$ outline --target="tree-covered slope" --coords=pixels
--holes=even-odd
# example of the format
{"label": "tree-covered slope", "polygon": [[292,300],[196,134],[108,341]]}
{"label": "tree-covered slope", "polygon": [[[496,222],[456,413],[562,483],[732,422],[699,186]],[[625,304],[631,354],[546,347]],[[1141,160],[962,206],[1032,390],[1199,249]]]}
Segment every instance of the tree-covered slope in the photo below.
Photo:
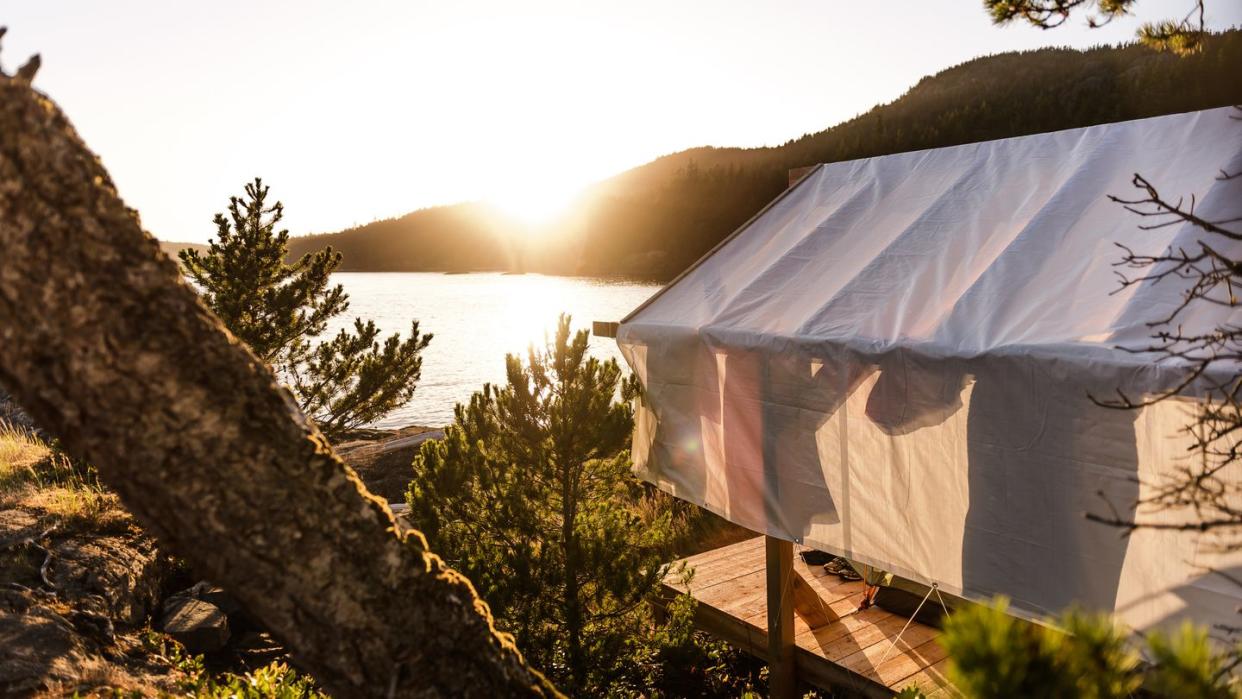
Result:
{"label": "tree-covered slope", "polygon": [[1242,103],[1242,31],[1236,30],[1212,37],[1201,54],[1181,59],[1134,45],[1079,50],[1054,48],[978,58],[925,78],[899,98],[834,127],[766,149],[696,148],[665,156],[589,188],[571,215],[537,235],[513,235],[516,224],[477,204],[438,207],[332,234],[291,240],[295,254],[329,243],[344,253],[343,270],[529,270],[562,273],[635,274],[667,279],[685,268],[785,188],[787,171],[796,167],[1050,131]]}

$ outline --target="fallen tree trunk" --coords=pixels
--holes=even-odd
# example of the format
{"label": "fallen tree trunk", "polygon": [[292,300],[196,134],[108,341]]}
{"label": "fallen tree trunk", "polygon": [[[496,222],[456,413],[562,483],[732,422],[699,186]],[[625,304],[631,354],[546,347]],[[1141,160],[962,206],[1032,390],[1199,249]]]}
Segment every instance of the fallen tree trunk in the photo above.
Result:
{"label": "fallen tree trunk", "polygon": [[369,496],[264,365],[223,329],[119,198],[106,171],[53,102],[31,88],[31,68],[11,77],[0,73],[0,382],[69,453],[93,463],[130,509],[163,544],[229,590],[292,649],[297,660],[329,691],[340,696],[554,696],[555,690],[524,661],[509,637],[494,630],[489,611],[468,582],[427,549],[421,534],[399,535],[386,504]]}

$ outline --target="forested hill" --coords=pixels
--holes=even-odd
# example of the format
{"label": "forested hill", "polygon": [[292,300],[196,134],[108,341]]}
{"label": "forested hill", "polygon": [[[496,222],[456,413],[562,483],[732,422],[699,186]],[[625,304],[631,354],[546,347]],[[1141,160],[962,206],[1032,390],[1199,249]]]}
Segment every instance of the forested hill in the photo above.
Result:
{"label": "forested hill", "polygon": [[979,58],[927,77],[898,99],[831,128],[768,149],[696,148],[666,156],[595,185],[582,196],[571,216],[535,234],[514,234],[516,225],[477,203],[427,209],[332,234],[295,238],[290,244],[295,255],[329,243],[344,253],[344,270],[506,270],[588,274],[625,274],[667,279],[686,267],[784,189],[789,168],[1071,128],[1242,103],[1242,31],[1234,30],[1211,38],[1202,54],[1182,59],[1133,45],[1085,50],[1047,49]]}

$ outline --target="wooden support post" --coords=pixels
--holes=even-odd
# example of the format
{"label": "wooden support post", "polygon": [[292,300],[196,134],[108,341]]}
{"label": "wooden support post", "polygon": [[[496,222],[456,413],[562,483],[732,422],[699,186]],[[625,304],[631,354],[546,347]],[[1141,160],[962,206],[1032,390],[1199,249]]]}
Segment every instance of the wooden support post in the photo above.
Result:
{"label": "wooden support post", "polygon": [[791,699],[797,696],[797,684],[795,667],[794,616],[792,585],[793,565],[793,550],[791,542],[765,536],[768,632],[769,696],[773,699]]}
{"label": "wooden support post", "polygon": [[796,614],[804,620],[810,628],[815,629],[835,621],[838,617],[832,609],[826,605],[812,586],[806,581],[798,570],[794,569],[792,573],[792,586],[793,604]]}

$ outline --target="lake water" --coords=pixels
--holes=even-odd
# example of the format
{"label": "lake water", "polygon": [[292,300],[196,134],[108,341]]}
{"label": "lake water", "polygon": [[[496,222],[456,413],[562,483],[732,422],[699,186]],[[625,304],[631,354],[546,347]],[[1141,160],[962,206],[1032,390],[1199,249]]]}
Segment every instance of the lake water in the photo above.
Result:
{"label": "lake water", "polygon": [[[558,315],[565,311],[573,316],[573,329],[590,329],[591,321],[617,321],[653,294],[660,285],[626,280],[489,273],[455,274],[427,273],[336,273],[332,280],[343,285],[351,300],[349,311],[328,327],[329,334],[353,323],[354,316],[372,320],[387,334],[398,332],[407,337],[411,321],[418,319],[421,331],[435,335],[425,353],[421,378],[413,400],[374,426],[396,427],[414,424],[437,426],[452,422],[454,404],[465,401],[486,382],[501,383],[505,380],[504,357],[506,353],[523,353],[531,343],[541,344],[554,333]],[[595,357],[622,360],[614,339],[591,337],[590,350]]]}

